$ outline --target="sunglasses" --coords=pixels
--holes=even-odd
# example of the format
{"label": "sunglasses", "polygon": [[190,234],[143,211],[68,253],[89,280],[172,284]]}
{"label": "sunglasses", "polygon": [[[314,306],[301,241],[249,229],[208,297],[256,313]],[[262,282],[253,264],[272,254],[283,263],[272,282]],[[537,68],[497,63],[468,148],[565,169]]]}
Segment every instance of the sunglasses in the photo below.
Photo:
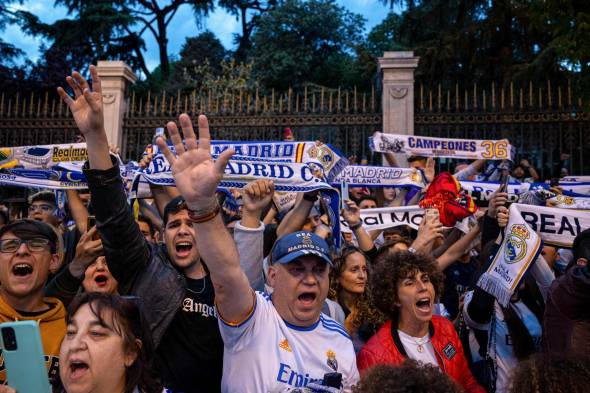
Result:
{"label": "sunglasses", "polygon": [[0,240],[0,252],[5,253],[14,253],[19,249],[21,244],[26,244],[29,250],[33,252],[38,252],[47,250],[50,243],[49,239],[43,238],[37,238],[29,239],[25,240],[16,238],[17,239],[6,239]]}

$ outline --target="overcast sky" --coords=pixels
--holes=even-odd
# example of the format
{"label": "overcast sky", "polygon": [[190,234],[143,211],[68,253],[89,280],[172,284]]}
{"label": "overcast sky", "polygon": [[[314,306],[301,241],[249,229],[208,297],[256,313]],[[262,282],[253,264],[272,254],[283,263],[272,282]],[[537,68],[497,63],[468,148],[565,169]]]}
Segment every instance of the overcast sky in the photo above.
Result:
{"label": "overcast sky", "polygon": [[[201,32],[208,29],[216,35],[227,49],[234,49],[232,40],[233,34],[240,31],[239,22],[234,16],[230,15],[219,7],[204,20],[203,26],[199,28],[196,23],[190,7],[186,5],[179,9],[169,26],[169,45],[168,50],[169,56],[177,56],[186,37],[196,36]],[[367,32],[385,18],[389,8],[378,0],[338,0],[337,2],[352,12],[360,14],[367,20],[365,27]],[[39,38],[25,35],[18,27],[13,25],[0,32],[4,41],[11,43],[25,52],[28,59],[35,61],[39,55]],[[21,5],[16,5],[15,8],[25,9],[40,17],[43,22],[49,23],[67,16],[65,7],[61,6],[54,7],[54,0],[27,0]],[[148,31],[143,36],[147,47],[146,59],[149,70],[154,68],[160,63],[155,39]]]}

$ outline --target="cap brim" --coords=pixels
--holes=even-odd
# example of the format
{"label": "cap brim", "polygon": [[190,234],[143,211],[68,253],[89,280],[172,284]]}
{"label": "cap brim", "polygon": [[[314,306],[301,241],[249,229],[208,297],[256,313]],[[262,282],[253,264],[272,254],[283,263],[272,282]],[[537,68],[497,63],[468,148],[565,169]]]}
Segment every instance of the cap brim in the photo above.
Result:
{"label": "cap brim", "polygon": [[300,257],[308,255],[315,256],[321,259],[329,265],[333,266],[332,260],[327,256],[320,252],[313,250],[306,249],[304,250],[299,250],[288,254],[277,260],[272,262],[275,263],[286,264],[291,262]]}

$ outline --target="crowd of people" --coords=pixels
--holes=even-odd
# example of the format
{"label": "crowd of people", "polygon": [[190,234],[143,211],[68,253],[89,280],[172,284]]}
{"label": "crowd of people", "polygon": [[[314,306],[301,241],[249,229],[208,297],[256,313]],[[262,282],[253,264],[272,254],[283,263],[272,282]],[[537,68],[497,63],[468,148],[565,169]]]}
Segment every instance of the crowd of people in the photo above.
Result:
{"label": "crowd of people", "polygon": [[[111,154],[104,128],[101,81],[91,65],[92,85],[76,71],[66,79],[74,97],[58,87],[87,145],[88,159],[83,169],[89,190],[67,190],[67,212],[60,215],[54,191],[43,190],[30,194],[26,213],[5,201],[0,212],[0,321],[38,320],[49,378],[55,392],[177,393],[202,392],[584,392],[590,384],[589,335],[590,311],[590,229],[581,228],[570,249],[545,245],[506,304],[477,284],[501,246],[510,217],[508,190],[501,187],[491,195],[488,206],[468,215],[471,223],[465,231],[443,225],[440,213],[425,214],[417,230],[407,226],[367,231],[361,214],[369,209],[416,205],[426,190],[412,194],[408,188],[350,188],[342,206],[342,221],[351,231],[342,233],[343,245],[336,247],[327,212],[316,190],[298,194],[290,210],[281,213],[273,201],[276,186],[270,179],[256,179],[240,190],[219,190],[218,186],[233,152],[228,148],[213,160],[208,119],[200,114],[195,127],[187,114],[167,124],[169,140],[160,137],[155,141],[170,164],[175,186],[150,186],[151,197],[130,204],[117,158]],[[456,166],[455,180],[475,179],[489,164],[483,159]],[[410,167],[419,168],[431,185],[436,177],[434,159],[414,156],[408,159]],[[527,160],[513,167],[512,179],[523,181],[541,180]],[[14,393],[2,367],[0,392]],[[399,166],[399,156],[383,154],[391,166]],[[140,165],[148,166],[152,156],[145,154]]]}

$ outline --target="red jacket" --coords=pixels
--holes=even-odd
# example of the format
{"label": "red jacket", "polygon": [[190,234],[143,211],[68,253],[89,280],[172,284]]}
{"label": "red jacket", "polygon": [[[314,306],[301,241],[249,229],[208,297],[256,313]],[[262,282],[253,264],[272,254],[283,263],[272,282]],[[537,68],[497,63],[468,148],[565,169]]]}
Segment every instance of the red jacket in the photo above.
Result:
{"label": "red jacket", "polygon": [[[470,370],[463,351],[462,345],[452,323],[445,318],[434,315],[430,326],[430,336],[440,368],[468,392],[485,393],[484,389],[477,383]],[[407,356],[396,329],[392,332],[392,323],[390,319],[378,331],[363,347],[357,356],[357,366],[361,373],[370,367],[379,364],[388,364],[397,365],[403,363]]]}

